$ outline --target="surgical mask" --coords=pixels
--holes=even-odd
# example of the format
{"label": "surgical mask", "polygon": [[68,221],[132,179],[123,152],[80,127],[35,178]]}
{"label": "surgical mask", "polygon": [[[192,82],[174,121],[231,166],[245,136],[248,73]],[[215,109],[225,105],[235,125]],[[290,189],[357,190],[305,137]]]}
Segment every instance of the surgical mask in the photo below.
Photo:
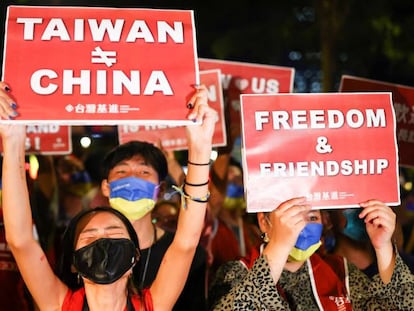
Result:
{"label": "surgical mask", "polygon": [[358,208],[359,209],[349,209],[343,210],[343,214],[346,219],[346,224],[342,231],[343,234],[355,241],[368,241],[369,237],[366,230],[366,226],[364,220],[359,218],[358,214],[362,211]]}
{"label": "surgical mask", "polygon": [[227,189],[226,196],[223,203],[223,207],[226,209],[232,210],[239,209],[245,209],[246,207],[246,203],[244,197],[244,190],[243,186],[238,185],[234,183],[230,183],[227,185]]}
{"label": "surgical mask", "polygon": [[137,250],[134,244],[131,240],[123,238],[119,239],[107,238],[102,238],[95,241],[90,244],[75,251],[73,257],[73,264],[79,274],[92,282],[99,284],[110,284],[121,278],[127,271],[133,267],[137,260]]}
{"label": "surgical mask", "polygon": [[159,185],[140,178],[132,177],[128,177],[116,180],[109,183],[110,189],[110,195],[109,202],[111,207],[121,212],[131,221],[138,220],[150,212],[154,207],[159,191]]}
{"label": "surgical mask", "polygon": [[291,251],[289,255],[289,261],[294,261],[299,262],[304,261],[309,258],[313,254],[314,254],[321,244],[320,240],[322,235],[323,225],[319,223],[308,223],[305,227],[300,233],[294,247]]}

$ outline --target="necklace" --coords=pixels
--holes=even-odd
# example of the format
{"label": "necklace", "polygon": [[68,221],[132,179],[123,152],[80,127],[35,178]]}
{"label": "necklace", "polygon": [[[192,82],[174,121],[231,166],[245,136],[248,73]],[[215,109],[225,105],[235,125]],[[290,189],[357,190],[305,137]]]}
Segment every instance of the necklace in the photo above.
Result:
{"label": "necklace", "polygon": [[143,288],[146,277],[149,261],[151,255],[151,251],[152,247],[157,240],[157,234],[156,227],[153,223],[153,239],[152,243],[149,248],[144,267],[144,269],[140,285],[141,290]]}

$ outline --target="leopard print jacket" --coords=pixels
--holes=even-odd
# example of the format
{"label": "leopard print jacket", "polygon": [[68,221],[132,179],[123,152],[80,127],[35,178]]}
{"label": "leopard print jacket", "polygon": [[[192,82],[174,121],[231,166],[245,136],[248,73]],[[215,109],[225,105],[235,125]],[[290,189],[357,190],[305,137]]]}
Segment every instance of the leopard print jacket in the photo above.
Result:
{"label": "leopard print jacket", "polygon": [[[257,259],[250,272],[240,261],[232,261],[222,266],[217,272],[216,277],[209,290],[210,310],[219,311],[231,310],[236,311],[254,311],[258,310],[265,311],[289,310],[304,311],[320,311],[313,296],[307,264],[303,265],[295,274],[284,270],[279,280],[279,284],[289,298],[289,304],[279,294],[270,273],[270,269],[266,259],[262,256]],[[371,280],[353,264],[348,263],[350,295],[354,311],[374,311],[414,310],[414,277],[399,255],[397,253],[396,264],[391,281],[386,286],[377,274]]]}

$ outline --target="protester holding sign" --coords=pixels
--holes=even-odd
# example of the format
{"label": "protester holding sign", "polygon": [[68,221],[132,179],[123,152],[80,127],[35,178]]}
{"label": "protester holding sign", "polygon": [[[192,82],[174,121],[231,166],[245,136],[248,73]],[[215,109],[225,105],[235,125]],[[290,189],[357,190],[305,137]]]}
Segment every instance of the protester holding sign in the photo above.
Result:
{"label": "protester holding sign", "polygon": [[[182,202],[177,231],[173,242],[165,255],[156,278],[149,289],[134,293],[128,282],[133,267],[139,260],[139,247],[136,234],[128,219],[113,208],[97,208],[78,214],[70,223],[64,239],[67,246],[60,268],[65,269],[58,274],[71,277],[59,279],[50,266],[43,251],[33,236],[29,198],[26,183],[24,159],[25,126],[9,124],[13,121],[5,121],[0,127],[4,150],[3,175],[3,204],[4,220],[8,242],[24,279],[40,310],[58,309],[67,310],[81,310],[85,308],[93,310],[171,310],[183,287],[203,226],[208,196],[208,180],[209,166],[204,164],[209,162],[213,130],[217,115],[207,104],[205,88],[199,88],[190,101],[193,107],[188,117],[198,122],[188,127],[189,155],[189,166],[185,186],[181,188]],[[9,95],[10,88],[4,83],[0,83],[0,115],[3,120],[11,119],[17,115],[12,106],[13,100]],[[158,177],[154,169],[147,165],[147,171],[153,171],[146,178],[156,181]],[[75,281],[78,274],[79,284]]]}
{"label": "protester holding sign", "polygon": [[[164,256],[175,237],[174,233],[165,231],[154,224],[151,213],[159,199],[163,197],[166,181],[169,166],[163,151],[151,143],[143,141],[130,141],[117,146],[106,154],[102,162],[103,179],[101,185],[101,191],[108,199],[110,206],[124,214],[131,222],[138,236],[141,256],[141,261],[133,268],[133,279],[139,289],[150,287],[156,277]],[[205,310],[206,303],[205,294],[206,259],[207,255],[203,247],[198,245],[195,252],[185,286],[174,307],[173,311],[200,311]],[[209,166],[208,160],[205,166]]]}
{"label": "protester holding sign", "polygon": [[244,277],[237,276],[238,280],[232,280],[230,271],[223,280],[233,288],[215,305],[214,310],[354,310],[409,310],[413,309],[414,289],[414,277],[402,260],[392,242],[396,216],[390,207],[377,200],[368,200],[359,204],[363,210],[358,216],[365,221],[368,234],[376,254],[379,273],[371,279],[353,265],[348,263],[345,258],[337,256],[323,257],[317,254],[323,227],[320,210],[312,210],[304,197],[296,197],[282,203],[271,213],[258,212],[259,226],[264,233],[266,246],[250,270],[245,270]]}

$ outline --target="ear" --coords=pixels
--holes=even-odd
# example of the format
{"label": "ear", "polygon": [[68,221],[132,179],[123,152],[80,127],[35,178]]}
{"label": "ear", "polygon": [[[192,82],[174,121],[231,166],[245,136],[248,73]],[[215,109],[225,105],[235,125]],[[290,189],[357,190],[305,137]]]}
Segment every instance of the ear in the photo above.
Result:
{"label": "ear", "polygon": [[269,229],[269,218],[268,220],[266,214],[262,212],[258,212],[257,215],[258,224],[261,232],[267,232]]}
{"label": "ear", "polygon": [[101,191],[104,196],[108,198],[109,198],[110,194],[110,188],[109,183],[107,179],[103,179],[105,180],[102,180],[101,185]]}

